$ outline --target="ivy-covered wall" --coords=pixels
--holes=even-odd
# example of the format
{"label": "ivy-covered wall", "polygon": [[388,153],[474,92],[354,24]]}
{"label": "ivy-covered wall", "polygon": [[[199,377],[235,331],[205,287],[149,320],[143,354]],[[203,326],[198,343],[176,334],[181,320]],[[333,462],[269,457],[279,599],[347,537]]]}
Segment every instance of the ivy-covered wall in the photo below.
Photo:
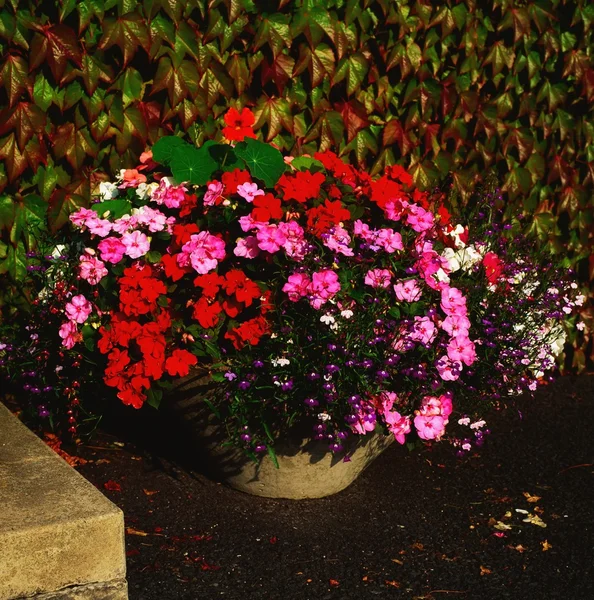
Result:
{"label": "ivy-covered wall", "polygon": [[[592,36],[594,4],[587,0],[240,0],[0,0],[0,229],[0,271],[19,277],[25,273],[25,254],[32,240],[28,230],[39,226],[47,208],[53,229],[65,224],[69,211],[87,202],[97,171],[110,173],[136,164],[140,153],[162,135],[183,132],[198,143],[212,134],[215,122],[230,105],[253,107],[258,134],[292,154],[328,147],[377,173],[387,164],[399,163],[409,167],[418,186],[428,186],[450,172],[463,195],[488,167],[497,167],[512,202],[510,210],[531,213],[535,232],[561,249],[563,241],[586,268],[592,245],[594,154],[594,73]],[[594,259],[590,259],[588,277],[594,277]]]}

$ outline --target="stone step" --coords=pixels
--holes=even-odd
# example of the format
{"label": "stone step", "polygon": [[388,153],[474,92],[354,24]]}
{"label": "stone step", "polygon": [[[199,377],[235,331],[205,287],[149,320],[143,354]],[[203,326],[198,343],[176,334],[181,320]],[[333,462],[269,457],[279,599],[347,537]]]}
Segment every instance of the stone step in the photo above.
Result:
{"label": "stone step", "polygon": [[0,403],[0,600],[11,600],[31,597],[46,600],[124,600],[128,599],[125,573],[124,523],[122,511],[118,508],[21,423],[4,405]]}

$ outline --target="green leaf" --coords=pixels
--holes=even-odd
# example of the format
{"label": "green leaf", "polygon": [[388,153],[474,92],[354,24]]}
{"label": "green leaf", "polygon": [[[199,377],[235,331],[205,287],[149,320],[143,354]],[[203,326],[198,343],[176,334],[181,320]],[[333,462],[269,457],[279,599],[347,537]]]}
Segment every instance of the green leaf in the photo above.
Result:
{"label": "green leaf", "polygon": [[131,214],[132,206],[131,202],[129,200],[121,199],[115,199],[113,200],[108,200],[94,204],[91,207],[99,216],[104,218],[108,216],[113,219],[118,219],[127,214]]}
{"label": "green leaf", "polygon": [[325,169],[322,163],[319,161],[310,157],[300,156],[297,157],[290,163],[291,167],[301,171],[310,171],[313,173],[324,170]]}
{"label": "green leaf", "polygon": [[235,152],[238,157],[244,160],[252,176],[263,181],[267,187],[273,187],[284,172],[286,168],[282,153],[268,144],[248,137],[244,142],[239,143],[235,148]]}
{"label": "green leaf", "polygon": [[13,224],[15,216],[15,204],[14,200],[11,196],[4,194],[0,194],[0,229],[10,229]]}
{"label": "green leaf", "polygon": [[144,88],[143,78],[139,72],[134,68],[128,67],[118,82],[119,84],[119,88],[122,92],[123,102],[124,109],[131,103],[142,99]]}
{"label": "green leaf", "polygon": [[53,88],[45,78],[42,73],[38,73],[35,82],[33,90],[33,98],[35,103],[41,110],[46,111],[53,102],[54,94]]}
{"label": "green leaf", "polygon": [[227,144],[218,144],[211,140],[207,140],[202,147],[208,149],[209,154],[217,163],[220,169],[224,171],[230,171],[243,168],[244,164],[237,156],[231,146]]}
{"label": "green leaf", "polygon": [[274,449],[271,445],[267,445],[267,450],[268,454],[274,465],[276,469],[279,469],[279,465],[276,453]]}
{"label": "green leaf", "polygon": [[178,183],[187,182],[198,185],[204,185],[211,179],[213,174],[218,168],[218,164],[211,156],[207,148],[202,147],[200,149],[187,145],[179,146],[173,150],[170,163],[171,168],[174,178]]}
{"label": "green leaf", "polygon": [[181,138],[176,136],[166,136],[159,139],[152,147],[153,160],[158,163],[165,166],[169,166],[171,161],[172,154],[174,150],[180,147],[192,147]]}
{"label": "green leaf", "polygon": [[0,273],[6,273],[15,281],[20,281],[26,278],[27,272],[26,268],[27,266],[26,251],[23,243],[19,242],[16,247],[9,245],[7,249],[6,258],[0,264]]}
{"label": "green leaf", "polygon": [[162,400],[163,396],[163,390],[157,390],[152,387],[146,391],[147,397],[147,403],[154,408],[158,409]]}

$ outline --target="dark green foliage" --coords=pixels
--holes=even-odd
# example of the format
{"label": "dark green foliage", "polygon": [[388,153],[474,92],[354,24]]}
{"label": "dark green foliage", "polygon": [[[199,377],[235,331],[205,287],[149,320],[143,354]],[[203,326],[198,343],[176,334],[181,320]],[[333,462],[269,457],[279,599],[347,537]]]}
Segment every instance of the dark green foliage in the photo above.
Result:
{"label": "dark green foliage", "polygon": [[453,182],[464,197],[488,167],[500,171],[513,211],[537,214],[533,231],[559,252],[566,241],[575,263],[591,253],[594,162],[594,47],[592,43],[594,5],[587,0],[492,0],[488,2],[445,0],[269,0],[261,3],[250,0],[43,0],[0,0],[0,189],[19,206],[13,211],[0,209],[0,271],[20,273],[27,241],[19,239],[17,219],[33,194],[48,203],[51,228],[61,227],[72,209],[86,203],[96,182],[93,170],[110,172],[137,165],[139,154],[164,135],[187,135],[187,139],[201,145],[215,131],[214,122],[232,105],[254,109],[258,136],[295,155],[329,148],[376,173],[393,162],[408,166],[418,187],[426,187],[453,170]]}

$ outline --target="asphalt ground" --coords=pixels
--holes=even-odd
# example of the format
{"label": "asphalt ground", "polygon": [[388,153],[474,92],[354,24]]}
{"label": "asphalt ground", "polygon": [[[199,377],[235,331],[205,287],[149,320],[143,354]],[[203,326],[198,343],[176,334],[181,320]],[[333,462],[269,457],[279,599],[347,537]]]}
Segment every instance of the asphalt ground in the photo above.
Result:
{"label": "asphalt ground", "polygon": [[539,391],[536,398],[527,402],[522,414],[497,415],[488,423],[492,431],[483,447],[462,458],[456,456],[451,446],[443,444],[412,453],[394,443],[347,490],[326,499],[300,501],[274,500],[248,496],[205,478],[193,462],[191,450],[176,437],[175,426],[162,417],[133,420],[112,416],[93,440],[79,449],[79,455],[89,461],[78,469],[125,512],[129,594],[131,600],[176,600],[215,599],[292,600],[396,598],[420,600],[443,599],[591,600],[594,596],[594,376],[565,377]]}

